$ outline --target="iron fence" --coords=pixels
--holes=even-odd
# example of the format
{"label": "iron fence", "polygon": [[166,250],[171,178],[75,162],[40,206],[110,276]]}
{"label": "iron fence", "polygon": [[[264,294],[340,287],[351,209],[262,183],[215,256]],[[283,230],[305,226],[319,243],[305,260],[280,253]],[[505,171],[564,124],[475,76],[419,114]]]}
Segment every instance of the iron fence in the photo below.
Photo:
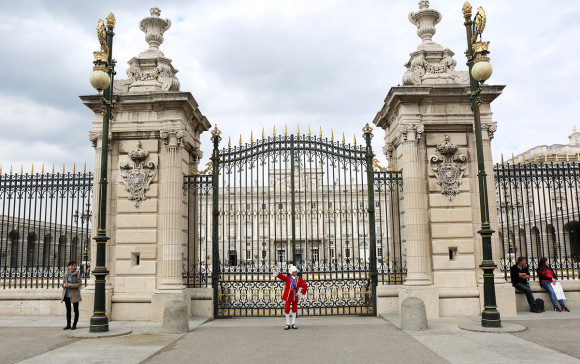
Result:
{"label": "iron fence", "polygon": [[52,288],[60,286],[60,280],[66,270],[66,264],[72,260],[76,261],[86,282],[90,272],[90,223],[93,186],[93,173],[74,173],[0,174],[0,285],[4,288]]}
{"label": "iron fence", "polygon": [[541,257],[546,257],[550,265],[562,279],[578,279],[580,275],[580,164],[573,162],[554,163],[499,164],[494,167],[499,222],[498,233],[502,248],[500,266],[507,280],[510,267],[515,264],[518,256],[526,256],[534,280],[538,263]]}

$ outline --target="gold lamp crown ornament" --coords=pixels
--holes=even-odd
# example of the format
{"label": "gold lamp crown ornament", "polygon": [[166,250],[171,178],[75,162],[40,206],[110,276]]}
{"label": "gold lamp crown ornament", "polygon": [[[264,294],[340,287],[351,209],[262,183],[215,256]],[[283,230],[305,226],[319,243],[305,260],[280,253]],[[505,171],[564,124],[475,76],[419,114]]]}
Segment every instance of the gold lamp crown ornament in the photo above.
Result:
{"label": "gold lamp crown ornament", "polygon": [[101,47],[100,51],[93,52],[94,58],[94,64],[93,71],[89,78],[91,84],[99,93],[110,86],[110,79],[108,63],[109,53],[109,49],[106,43],[106,32],[104,23],[102,19],[100,19],[97,24],[97,34]]}
{"label": "gold lamp crown ornament", "polygon": [[[489,79],[493,72],[493,68],[489,62],[490,58],[486,55],[489,53],[489,41],[485,42],[481,40],[481,36],[485,28],[486,22],[486,17],[485,12],[482,7],[479,7],[474,17],[474,33],[471,39],[473,45],[474,59],[471,73],[473,78],[479,82],[482,83]],[[476,41],[479,35],[480,40]]]}

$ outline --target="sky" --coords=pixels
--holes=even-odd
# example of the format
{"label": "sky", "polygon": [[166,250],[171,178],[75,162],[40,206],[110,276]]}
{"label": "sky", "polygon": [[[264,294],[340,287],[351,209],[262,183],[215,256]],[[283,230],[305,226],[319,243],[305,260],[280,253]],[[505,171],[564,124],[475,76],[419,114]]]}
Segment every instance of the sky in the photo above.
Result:
{"label": "sky", "polygon": [[[80,102],[79,95],[95,94],[88,80],[92,67],[92,54],[99,46],[95,30],[96,22],[111,10],[117,18],[112,56],[118,61],[116,79],[126,79],[127,61],[148,48],[138,24],[152,6],[159,6],[162,18],[172,19],[172,27],[165,32],[161,51],[172,60],[183,91],[191,92],[204,115],[221,129],[224,141],[250,140],[250,132],[271,134],[274,124],[279,134],[286,124],[290,134],[299,126],[303,134],[309,126],[317,134],[320,127],[326,137],[333,130],[337,139],[344,131],[347,141],[362,141],[362,127],[373,120],[390,88],[401,84],[409,54],[421,43],[415,26],[408,21],[408,13],[418,11],[418,0],[235,0],[79,1],[2,0],[3,18],[0,27],[3,38],[0,67],[3,72],[0,84],[0,163],[5,174],[10,168],[39,171],[42,165],[70,170],[86,163],[88,171],[94,169],[94,151],[88,137],[94,114]],[[575,35],[580,33],[580,2],[567,0],[531,0],[527,1],[481,0],[472,7],[483,6],[488,18],[483,40],[489,41],[494,72],[488,84],[506,85],[502,95],[492,103],[493,119],[499,125],[492,144],[494,162],[538,145],[566,144],[574,126],[580,123],[575,115],[575,86],[580,80]],[[461,0],[431,0],[429,6],[441,12],[442,17],[433,40],[456,53],[457,70],[466,70],[464,51],[466,47]],[[209,131],[202,134],[203,165],[207,162],[211,148]],[[374,129],[373,149],[380,157],[384,130]]]}

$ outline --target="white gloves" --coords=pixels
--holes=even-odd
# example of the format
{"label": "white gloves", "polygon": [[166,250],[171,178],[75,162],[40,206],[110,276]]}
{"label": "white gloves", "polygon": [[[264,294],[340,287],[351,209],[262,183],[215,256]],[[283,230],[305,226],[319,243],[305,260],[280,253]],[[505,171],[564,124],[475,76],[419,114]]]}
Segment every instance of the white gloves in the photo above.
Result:
{"label": "white gloves", "polygon": [[279,273],[276,267],[274,267],[272,271],[272,274],[273,278],[276,278]]}

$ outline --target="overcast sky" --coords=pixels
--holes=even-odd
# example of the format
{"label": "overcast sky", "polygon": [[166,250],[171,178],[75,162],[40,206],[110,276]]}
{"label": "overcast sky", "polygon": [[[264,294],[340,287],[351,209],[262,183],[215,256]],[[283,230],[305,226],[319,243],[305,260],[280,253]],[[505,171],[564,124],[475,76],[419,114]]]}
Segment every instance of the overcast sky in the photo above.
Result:
{"label": "overcast sky", "polygon": [[[314,131],[322,127],[324,135],[329,135],[332,127],[336,138],[344,131],[348,141],[362,141],[361,129],[381,108],[389,87],[400,85],[409,55],[420,43],[415,26],[408,21],[408,12],[418,11],[418,0],[258,0],[134,1],[3,1],[1,70],[0,95],[0,163],[5,174],[12,163],[18,171],[22,163],[28,172],[33,163],[37,172],[42,164],[72,167],[73,163],[93,168],[94,152],[88,137],[93,115],[77,96],[95,93],[87,79],[92,70],[92,52],[99,48],[94,25],[111,10],[117,18],[113,53],[118,62],[117,79],[126,79],[127,60],[148,48],[137,23],[157,4],[163,17],[173,21],[160,48],[177,69],[182,91],[191,91],[210,123],[219,125],[225,140],[239,141],[240,132],[247,141],[251,130],[259,137],[263,126],[270,135],[274,124],[279,132],[287,125],[290,133],[299,125],[303,133],[309,124]],[[526,1],[482,0],[472,6],[483,5],[488,17],[484,40],[489,40],[494,73],[488,83],[506,85],[504,92],[491,106],[499,128],[492,143],[495,162],[503,155],[518,154],[536,145],[566,143],[574,125],[580,124],[573,111],[578,102],[574,88],[580,80],[576,35],[580,33],[580,2],[567,0],[532,0]],[[460,0],[432,0],[429,5],[443,13],[434,41],[454,51],[458,70],[466,70],[464,53],[466,42]],[[378,155],[383,144],[384,131],[375,129],[373,145]],[[209,132],[202,135],[205,165],[210,149]]]}

